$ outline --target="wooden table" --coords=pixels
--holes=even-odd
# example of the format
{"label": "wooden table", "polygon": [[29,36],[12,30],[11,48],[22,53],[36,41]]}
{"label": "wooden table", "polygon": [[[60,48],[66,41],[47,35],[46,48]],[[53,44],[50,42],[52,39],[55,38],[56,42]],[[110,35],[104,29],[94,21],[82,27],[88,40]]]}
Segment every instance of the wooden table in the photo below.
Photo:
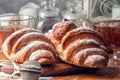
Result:
{"label": "wooden table", "polygon": [[112,58],[113,54],[110,54],[109,57],[110,58],[108,64],[108,66],[104,68],[100,69],[93,70],[84,72],[85,71],[79,71],[79,73],[71,75],[59,76],[53,77],[52,80],[120,80],[120,61],[113,60]]}
{"label": "wooden table", "polygon": [[99,69],[92,73],[80,73],[72,75],[60,76],[53,77],[53,79],[51,80],[120,80],[120,61],[116,61],[110,60],[108,66],[105,68]]}
{"label": "wooden table", "polygon": [[[53,77],[49,79],[52,80],[120,80],[120,61],[116,61],[112,59],[110,59],[108,63],[108,66],[104,68],[98,69],[77,69],[77,71],[73,71],[76,73],[71,72],[68,74],[60,76],[60,75],[58,76],[51,76]],[[64,67],[66,66],[62,67],[62,65],[63,65],[65,64],[61,64],[61,66],[57,65],[56,66],[56,67],[50,69],[49,72],[56,70],[59,70],[55,72],[57,72],[62,71],[62,73],[61,74],[65,73],[64,72],[64,71],[61,70],[68,68],[66,67],[68,67],[70,68],[66,71],[70,71],[68,70],[74,68],[70,66]],[[0,80],[11,80],[9,79],[4,79],[0,78]],[[50,75],[49,77],[51,77]]]}

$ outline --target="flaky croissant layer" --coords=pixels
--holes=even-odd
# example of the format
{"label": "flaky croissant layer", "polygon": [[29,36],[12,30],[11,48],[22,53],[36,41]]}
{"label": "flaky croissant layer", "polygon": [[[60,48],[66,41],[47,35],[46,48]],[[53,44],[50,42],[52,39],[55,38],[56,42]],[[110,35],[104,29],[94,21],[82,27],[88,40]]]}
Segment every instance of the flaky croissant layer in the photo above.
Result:
{"label": "flaky croissant layer", "polygon": [[107,45],[107,43],[103,36],[99,33],[93,30],[85,28],[81,29],[83,28],[77,28],[75,29],[74,29],[65,34],[60,45],[59,46],[59,50],[58,48],[59,53],[59,57],[62,58],[60,59],[67,63],[73,64],[77,66],[88,67],[96,68],[105,67],[107,65],[108,59],[108,55],[107,53],[111,52],[111,50]]}
{"label": "flaky croissant layer", "polygon": [[55,58],[57,53],[57,51],[54,45],[51,41],[50,39],[49,39],[43,34],[39,31],[34,29],[29,28],[25,29],[19,30],[11,34],[4,42],[2,46],[3,53],[8,57],[8,58],[20,63],[23,63],[24,61],[29,59],[30,60],[34,59],[38,61],[41,64],[51,64],[55,62]]}

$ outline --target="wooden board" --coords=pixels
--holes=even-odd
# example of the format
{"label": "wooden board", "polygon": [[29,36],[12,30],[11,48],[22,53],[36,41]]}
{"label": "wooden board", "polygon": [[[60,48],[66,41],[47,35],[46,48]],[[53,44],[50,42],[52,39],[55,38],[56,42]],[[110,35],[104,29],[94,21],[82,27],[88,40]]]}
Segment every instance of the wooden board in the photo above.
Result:
{"label": "wooden board", "polygon": [[[104,68],[98,69],[82,68],[77,68],[79,67],[69,65],[62,62],[59,62],[55,64],[50,66],[51,65],[47,66],[43,66],[44,70],[44,74],[43,72],[42,76],[51,77],[53,77],[50,79],[55,80],[120,80],[120,61],[115,61],[111,59],[110,59],[108,63],[108,66]],[[4,64],[4,68],[0,70],[2,70],[5,71],[6,69],[9,73],[11,71],[12,73],[13,68],[12,68],[13,66],[9,64]],[[10,67],[8,68],[7,66],[7,70],[5,67],[6,65]],[[1,77],[0,79],[1,80]]]}
{"label": "wooden board", "polygon": [[[86,68],[82,68],[70,65],[65,63],[59,62],[60,63],[56,63],[52,65],[42,66],[43,70],[42,76],[53,76],[60,75],[73,74],[75,71],[77,73],[79,71],[86,70]],[[1,64],[3,64],[3,68],[2,66],[1,71],[9,74],[12,74],[14,69],[13,70],[13,65],[10,63],[6,62]],[[88,72],[90,70],[89,68]]]}
{"label": "wooden board", "polygon": [[108,63],[108,66],[104,68],[98,69],[92,73],[86,73],[88,72],[84,73],[80,73],[71,75],[61,76],[57,76],[52,78],[52,80],[120,80],[120,61],[115,61],[111,59],[110,59]]}
{"label": "wooden board", "polygon": [[[41,76],[51,76],[64,75],[73,74],[81,72],[93,72],[97,69],[87,68],[85,68],[79,67],[64,63],[65,62],[57,61],[56,63],[52,65],[42,66],[43,70],[43,74],[42,72]],[[14,70],[13,65],[9,62],[3,62],[2,65],[3,63],[3,68],[2,66],[1,71],[9,74],[12,74]]]}

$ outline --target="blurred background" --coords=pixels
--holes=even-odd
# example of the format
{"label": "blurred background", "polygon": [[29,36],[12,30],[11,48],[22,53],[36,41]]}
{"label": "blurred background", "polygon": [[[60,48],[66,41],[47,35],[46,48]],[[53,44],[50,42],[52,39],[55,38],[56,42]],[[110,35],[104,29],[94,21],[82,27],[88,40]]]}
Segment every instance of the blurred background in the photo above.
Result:
{"label": "blurred background", "polygon": [[[33,2],[38,5],[40,5],[42,0],[0,0],[0,14],[5,13],[18,13],[19,9],[23,6],[27,4],[29,2]],[[65,0],[56,0],[56,6],[63,10],[65,9]]]}

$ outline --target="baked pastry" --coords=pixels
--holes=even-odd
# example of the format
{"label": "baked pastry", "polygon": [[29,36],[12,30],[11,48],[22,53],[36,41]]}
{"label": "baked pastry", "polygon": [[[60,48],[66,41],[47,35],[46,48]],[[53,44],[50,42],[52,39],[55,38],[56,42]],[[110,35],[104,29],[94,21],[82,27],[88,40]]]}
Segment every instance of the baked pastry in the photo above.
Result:
{"label": "baked pastry", "polygon": [[61,22],[54,24],[54,27],[53,25],[52,30],[49,30],[47,35],[55,45],[56,46],[60,44],[62,39],[66,33],[73,29],[77,28],[77,26],[73,23],[69,21],[65,21]]}
{"label": "baked pastry", "polygon": [[77,28],[75,29],[74,29],[68,32],[63,38],[61,44],[59,48],[59,57],[65,62],[79,66],[86,67],[98,68],[106,66],[108,61],[108,57],[107,53],[111,51],[108,47],[106,42],[102,36],[97,32],[94,31],[90,29],[85,29]]}
{"label": "baked pastry", "polygon": [[4,42],[2,46],[3,53],[4,53],[8,58],[20,63],[23,63],[24,61],[29,59],[30,60],[34,59],[38,61],[40,62],[38,63],[45,64],[51,64],[55,62],[56,53],[57,53],[56,49],[54,45],[51,41],[50,39],[49,39],[43,34],[39,31],[34,29],[29,28],[25,29],[19,30],[11,34]]}

